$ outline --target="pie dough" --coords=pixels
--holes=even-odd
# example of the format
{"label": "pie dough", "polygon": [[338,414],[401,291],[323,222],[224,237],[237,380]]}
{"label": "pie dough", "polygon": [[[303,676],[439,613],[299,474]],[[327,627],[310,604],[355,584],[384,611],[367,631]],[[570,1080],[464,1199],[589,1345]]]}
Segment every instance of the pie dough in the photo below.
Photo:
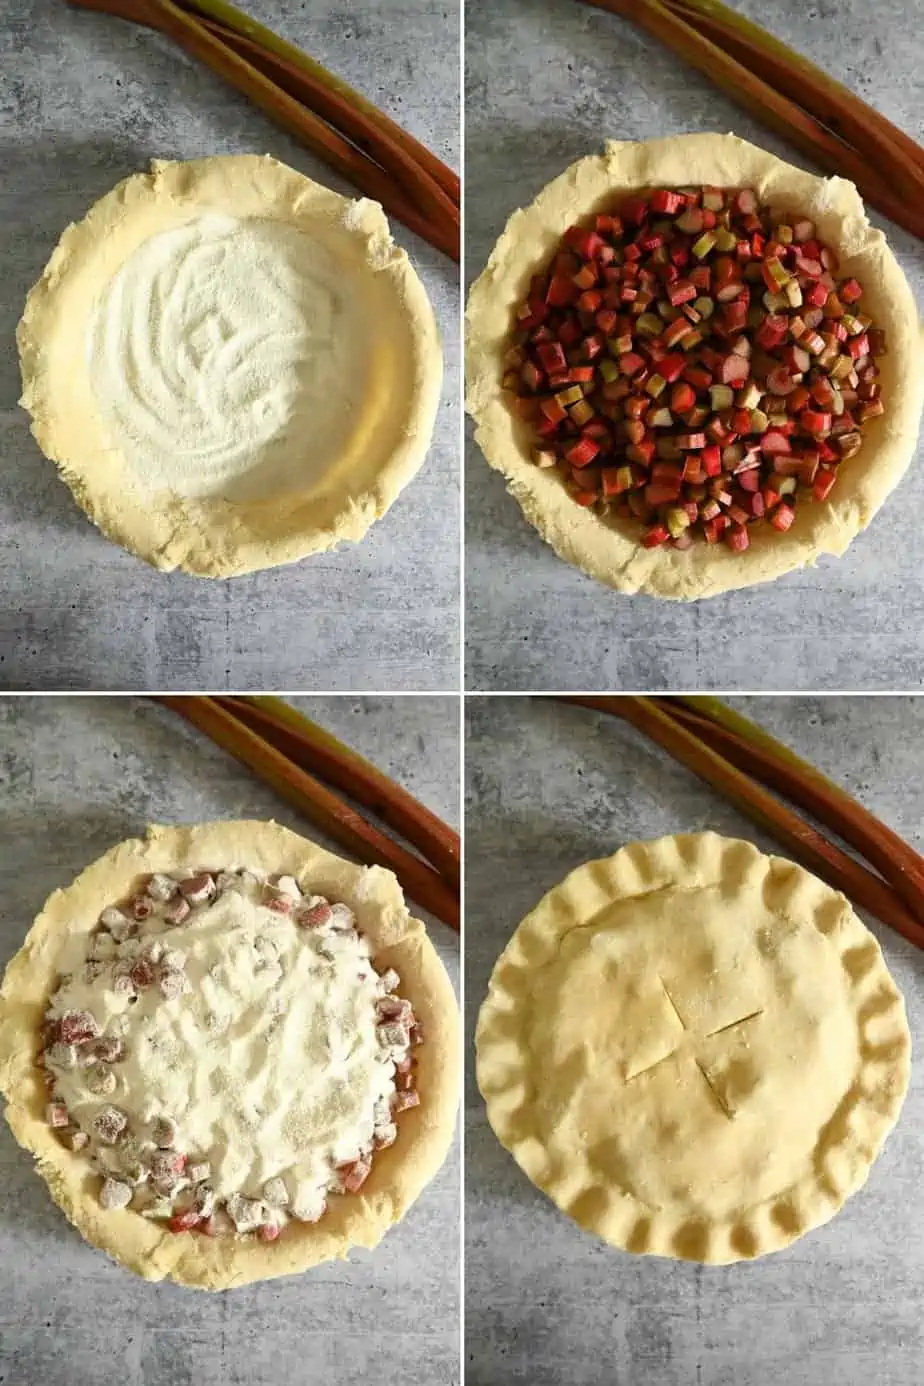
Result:
{"label": "pie dough", "polygon": [[244,155],[183,162],[153,161],[150,173],[131,176],[98,202],[81,222],[68,227],[28,299],[17,334],[23,377],[22,405],[32,414],[32,432],[92,521],[111,538],[158,568],[221,578],[289,562],[363,537],[421,466],[432,433],[443,372],[438,333],[425,291],[404,252],[394,245],[381,206],[366,199],[351,202],[268,156]]}
{"label": "pie dough", "polygon": [[[514,211],[470,295],[467,310],[467,409],[476,421],[476,438],[490,466],[502,473],[527,518],[560,556],[611,587],[627,593],[642,592],[670,599],[691,600],[766,581],[816,561],[823,553],[841,555],[858,532],[867,526],[913,457],[924,396],[924,340],[912,292],[882,233],[870,227],[856,188],[842,178],[819,179],[732,135],[696,134],[641,143],[608,142],[603,154],[582,158],[549,184],[526,209]],[[887,334],[889,354],[878,362],[886,413],[864,425],[864,448],[856,457],[840,464],[836,492],[827,503],[798,506],[794,524],[784,535],[766,526],[754,526],[749,547],[742,555],[723,545],[694,544],[687,550],[641,547],[638,526],[580,507],[568,494],[558,473],[537,467],[530,458],[535,439],[528,426],[515,419],[502,386],[502,355],[509,344],[515,307],[526,294],[532,274],[550,258],[567,226],[596,211],[610,210],[620,195],[652,187],[688,185],[747,186],[756,190],[761,203],[800,213],[816,221],[820,237],[839,252],[841,274],[857,276],[864,288],[864,309]]]}
{"label": "pie dough", "polygon": [[[0,999],[0,1089],[8,1099],[6,1118],[20,1144],[32,1152],[56,1202],[86,1239],[147,1280],[169,1279],[197,1288],[222,1289],[304,1270],[325,1261],[346,1256],[352,1247],[374,1247],[403,1214],[443,1163],[451,1141],[458,1096],[458,1014],[451,984],[421,922],[410,917],[396,878],[382,867],[357,867],[273,822],[227,821],[188,827],[149,827],[146,838],[124,841],[84,871],[72,885],[51,895],[6,972]],[[425,1042],[415,1051],[420,1105],[401,1113],[397,1143],[377,1152],[362,1192],[333,1199],[318,1223],[289,1222],[275,1243],[209,1237],[190,1232],[173,1233],[128,1209],[102,1210],[98,1198],[99,1176],[84,1157],[65,1148],[45,1121],[45,1087],[35,1059],[40,1026],[58,974],[62,953],[76,932],[90,934],[102,909],[130,893],[139,876],[159,871],[198,870],[208,862],[291,876],[311,890],[349,905],[370,944],[377,969],[394,967],[425,1033]]]}
{"label": "pie dough", "polygon": [[788,860],[763,855],[751,844],[705,832],[634,844],[574,871],[520,924],[496,966],[477,1026],[477,1078],[494,1132],[533,1182],[582,1226],[628,1251],[725,1264],[780,1249],[833,1216],[859,1187],[898,1116],[909,1079],[910,1043],[903,1002],[874,939],[843,896]]}

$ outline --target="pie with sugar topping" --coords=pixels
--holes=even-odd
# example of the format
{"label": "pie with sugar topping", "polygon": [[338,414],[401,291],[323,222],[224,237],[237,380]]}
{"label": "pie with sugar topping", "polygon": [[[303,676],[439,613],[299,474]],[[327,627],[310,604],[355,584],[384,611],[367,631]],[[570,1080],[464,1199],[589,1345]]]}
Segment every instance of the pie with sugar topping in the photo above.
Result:
{"label": "pie with sugar topping", "polygon": [[87,1239],[145,1277],[216,1290],[299,1270],[379,1241],[441,1165],[451,1139],[457,1095],[457,1013],[452,988],[421,923],[409,917],[397,881],[388,871],[351,865],[273,823],[229,822],[149,830],[147,839],[123,842],[50,899],[6,973],[0,1006],[0,1084],[8,1099],[7,1118],[19,1142],[34,1153],[53,1196]]}

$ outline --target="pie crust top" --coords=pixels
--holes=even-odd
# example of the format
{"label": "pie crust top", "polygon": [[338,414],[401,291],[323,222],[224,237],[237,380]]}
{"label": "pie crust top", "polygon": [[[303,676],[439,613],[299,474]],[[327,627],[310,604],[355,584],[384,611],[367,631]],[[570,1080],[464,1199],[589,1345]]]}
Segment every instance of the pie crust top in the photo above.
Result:
{"label": "pie crust top", "polygon": [[[607,142],[603,154],[584,157],[547,185],[527,208],[513,212],[470,296],[467,308],[467,408],[477,424],[475,437],[489,465],[503,474],[526,517],[559,556],[615,589],[683,600],[702,598],[771,579],[816,561],[823,553],[841,555],[858,532],[866,527],[912,461],[924,397],[924,339],[911,289],[882,232],[871,228],[854,184],[839,178],[820,179],[733,135],[695,134],[642,142]],[[863,453],[839,465],[837,491],[827,502],[799,507],[794,525],[784,534],[763,525],[755,528],[749,549],[739,554],[724,545],[695,544],[686,550],[641,547],[639,526],[578,506],[556,473],[533,464],[531,427],[515,418],[502,387],[502,358],[510,342],[515,309],[526,295],[532,275],[548,261],[568,226],[593,213],[612,211],[620,195],[655,187],[699,185],[754,188],[761,203],[813,219],[823,240],[838,250],[841,274],[854,276],[863,284],[865,308],[887,335],[890,353],[879,362],[885,414],[865,424]]]}
{"label": "pie crust top", "polygon": [[574,871],[520,924],[495,968],[477,1027],[477,1076],[490,1124],[530,1179],[579,1224],[625,1250],[722,1264],[778,1250],[830,1218],[863,1183],[900,1110],[909,1077],[910,1041],[903,1004],[876,942],[844,897],[792,862],[764,855],[749,843],[705,832],[634,844]]}
{"label": "pie crust top", "polygon": [[[168,1279],[197,1288],[222,1289],[299,1271],[347,1254],[352,1246],[374,1247],[402,1215],[441,1166],[451,1141],[458,1095],[458,1017],[452,986],[421,922],[410,917],[399,886],[390,871],[348,863],[273,822],[231,821],[179,828],[151,827],[145,838],[123,842],[50,897],[6,971],[0,999],[0,1089],[8,1099],[6,1118],[20,1144],[32,1152],[54,1199],[87,1240],[148,1280]],[[418,1105],[401,1111],[395,1143],[377,1150],[360,1191],[329,1199],[324,1215],[300,1206],[324,1171],[301,1136],[303,1185],[287,1178],[294,1214],[271,1241],[170,1230],[131,1207],[101,1206],[100,1176],[83,1153],[67,1149],[48,1122],[43,1072],[37,1061],[42,1023],[59,979],[98,924],[100,913],[151,873],[198,871],[207,863],[292,878],[310,895],[323,895],[350,907],[378,972],[394,969],[426,1039],[415,1052]],[[281,957],[285,976],[274,997],[281,1008],[280,1025],[268,1026],[260,1042],[272,1056],[272,1072],[245,1053],[262,983],[226,947],[222,960],[227,994],[203,972],[216,950],[215,929],[253,906],[233,891],[200,916],[196,939],[184,939],[190,980],[216,1011],[237,994],[245,1024],[232,1025],[230,1042],[245,1068],[226,1113],[216,1104],[212,1050],[195,1063],[197,997],[182,1013],[167,1006],[162,1020],[142,992],[134,1016],[150,1011],[146,1029],[153,1042],[146,1048],[131,1038],[119,1082],[151,1096],[152,1108],[176,1111],[195,1144],[197,1124],[218,1160],[211,1179],[217,1195],[240,1184],[241,1160],[263,1177],[280,1172],[271,1165],[272,1128],[297,1116],[298,1064],[286,1037],[304,1044],[304,1067],[319,1071],[310,1097],[329,1128],[328,1138],[354,1150],[365,1107],[379,1096],[382,1068],[354,1034],[367,983],[343,972],[321,1014],[305,1004],[310,932],[299,976],[298,959]],[[86,1102],[85,1077],[58,1071],[57,1094]],[[248,1133],[239,1123],[239,1107],[252,1099],[267,1113],[263,1126]],[[323,1051],[343,1075],[338,1085],[323,1082]],[[67,985],[67,1004],[83,993],[76,973]],[[112,1009],[119,1010],[119,998],[107,989]],[[194,1087],[196,1103],[183,1102]]]}
{"label": "pie crust top", "polygon": [[82,221],[67,228],[27,302],[18,333],[23,381],[22,403],[32,416],[32,433],[94,523],[114,540],[158,568],[222,577],[289,562],[363,536],[416,473],[429,446],[441,385],[442,363],[437,328],[426,293],[404,252],[394,245],[381,206],[366,199],[350,201],[268,156],[243,155],[182,162],[153,161],[150,173],[133,175],[96,203]]}

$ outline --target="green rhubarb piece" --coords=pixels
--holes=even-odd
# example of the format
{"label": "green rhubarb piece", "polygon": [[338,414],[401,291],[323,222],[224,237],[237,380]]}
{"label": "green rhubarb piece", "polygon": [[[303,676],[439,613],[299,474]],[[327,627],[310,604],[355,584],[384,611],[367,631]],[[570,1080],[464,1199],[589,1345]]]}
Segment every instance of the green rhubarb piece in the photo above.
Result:
{"label": "green rhubarb piece", "polygon": [[775,228],[772,238],[782,244],[792,244],[794,237],[793,232],[793,228],[787,225],[781,225]]}
{"label": "green rhubarb piece", "polygon": [[662,393],[666,386],[666,381],[661,375],[654,373],[645,384],[645,389],[654,399]]}
{"label": "green rhubarb piece", "polygon": [[536,465],[541,468],[551,468],[556,466],[558,462],[558,458],[555,453],[548,450],[538,449],[533,452],[533,460]]}
{"label": "green rhubarb piece", "polygon": [[790,279],[786,284],[784,290],[784,295],[789,307],[802,307],[803,301],[803,296],[801,287],[796,279]]}
{"label": "green rhubarb piece", "polygon": [[776,313],[788,307],[788,301],[785,294],[766,291],[763,296],[762,301],[765,307],[769,312]]}
{"label": "green rhubarb piece", "polygon": [[709,386],[712,409],[716,412],[731,408],[734,403],[734,393],[731,387],[723,384]]}
{"label": "green rhubarb piece", "polygon": [[705,208],[714,212],[719,212],[724,208],[725,202],[725,196],[721,189],[713,188],[706,188],[703,194],[702,203]]}
{"label": "green rhubarb piece", "polygon": [[715,302],[711,297],[703,296],[696,299],[693,304],[695,311],[704,319],[710,318],[714,312],[715,308]]}
{"label": "green rhubarb piece", "polygon": [[620,375],[619,365],[613,360],[604,356],[599,362],[597,368],[605,382],[610,382]]}
{"label": "green rhubarb piece", "polygon": [[666,520],[668,529],[672,537],[677,538],[691,525],[690,517],[684,508],[676,507],[667,511]]}
{"label": "green rhubarb piece", "polygon": [[755,410],[759,404],[761,397],[762,397],[760,388],[755,381],[751,381],[746,386],[739,390],[735,400],[737,406],[744,409]]}
{"label": "green rhubarb piece", "polygon": [[607,338],[607,349],[614,358],[632,351],[633,341],[631,333],[626,333],[620,336]]}
{"label": "green rhubarb piece", "polygon": [[778,287],[782,288],[787,283],[791,277],[790,273],[779,259],[774,256],[765,261],[765,265],[770,277]]}
{"label": "green rhubarb piece", "polygon": [[575,424],[582,426],[590,421],[594,416],[594,409],[586,400],[582,399],[569,409],[569,415]]}
{"label": "green rhubarb piece", "polygon": [[556,393],[554,397],[557,403],[564,408],[577,403],[583,399],[583,391],[579,385],[571,385]]}
{"label": "green rhubarb piece", "polygon": [[668,428],[672,426],[674,421],[670,410],[662,407],[654,411],[651,417],[648,421],[652,427],[661,428]]}
{"label": "green rhubarb piece", "polygon": [[716,249],[723,253],[731,251],[735,249],[737,245],[737,237],[732,231],[726,228],[717,228],[715,232],[715,243]]}
{"label": "green rhubarb piece", "polygon": [[757,434],[762,434],[769,428],[769,418],[765,412],[756,408],[750,409],[751,428],[751,432]]}
{"label": "green rhubarb piece", "polygon": [[845,410],[845,405],[843,396],[840,390],[832,386],[832,396],[830,406],[832,413],[836,416],[842,415]]}
{"label": "green rhubarb piece", "polygon": [[702,260],[708,255],[715,245],[716,237],[714,232],[705,232],[699,238],[692,247],[692,252],[696,258]]}
{"label": "green rhubarb piece", "polygon": [[660,335],[663,325],[662,321],[658,316],[648,313],[644,313],[637,319],[636,326],[638,332],[645,336],[656,336]]}
{"label": "green rhubarb piece", "polygon": [[785,476],[780,478],[775,488],[782,497],[789,494],[795,493],[797,489],[797,479],[793,476]]}

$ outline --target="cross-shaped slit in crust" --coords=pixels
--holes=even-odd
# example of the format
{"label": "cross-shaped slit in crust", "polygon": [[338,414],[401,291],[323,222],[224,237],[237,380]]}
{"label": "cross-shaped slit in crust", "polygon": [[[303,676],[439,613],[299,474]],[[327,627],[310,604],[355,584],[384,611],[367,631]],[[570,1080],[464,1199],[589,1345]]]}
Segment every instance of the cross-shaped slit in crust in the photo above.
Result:
{"label": "cross-shaped slit in crust", "polygon": [[[698,1036],[685,1022],[663,979],[659,976],[658,981],[673,1012],[690,1044],[698,1039],[706,1040],[735,1029],[762,1015],[763,1011],[759,1009]],[[734,1119],[734,1113],[728,1106],[703,1064],[694,1054],[694,1061],[720,1108],[728,1119]],[[627,1076],[626,1082],[633,1082],[638,1078],[652,1071],[661,1064],[676,1055],[680,1046],[679,1045],[666,1054],[662,1055],[651,1063]]]}

